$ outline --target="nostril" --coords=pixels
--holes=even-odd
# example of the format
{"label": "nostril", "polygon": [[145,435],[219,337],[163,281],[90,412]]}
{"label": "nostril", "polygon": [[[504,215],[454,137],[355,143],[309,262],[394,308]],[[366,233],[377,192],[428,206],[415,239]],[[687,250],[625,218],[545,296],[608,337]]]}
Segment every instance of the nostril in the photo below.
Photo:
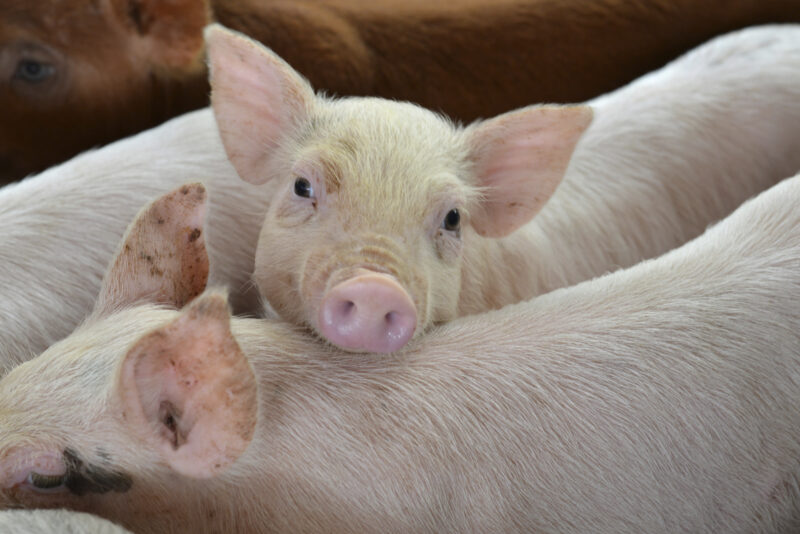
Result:
{"label": "nostril", "polygon": [[318,313],[320,334],[333,344],[348,350],[364,351],[385,353],[397,350],[405,344],[413,334],[416,324],[416,310],[410,297],[394,278],[381,274],[363,274],[335,285],[323,299]]}
{"label": "nostril", "polygon": [[357,308],[355,303],[350,300],[343,300],[339,305],[339,313],[341,317],[345,318],[354,314]]}

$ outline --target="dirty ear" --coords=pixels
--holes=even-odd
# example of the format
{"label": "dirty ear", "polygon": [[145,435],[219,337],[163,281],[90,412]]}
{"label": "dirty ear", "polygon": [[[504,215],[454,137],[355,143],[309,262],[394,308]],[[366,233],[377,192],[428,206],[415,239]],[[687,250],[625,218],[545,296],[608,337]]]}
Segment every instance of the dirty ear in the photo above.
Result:
{"label": "dirty ear", "polygon": [[241,178],[256,185],[268,180],[267,163],[284,134],[306,118],[308,107],[315,97],[310,85],[283,60],[264,46],[243,35],[215,24],[208,27],[205,32],[212,90],[211,99],[213,109],[227,155]]}
{"label": "dirty ear", "polygon": [[552,195],[561,181],[578,140],[590,123],[593,115],[591,108],[583,105],[570,106],[547,106],[535,107],[509,113],[481,123],[470,132],[470,158],[473,162],[477,186],[483,189],[484,195],[479,207],[471,213],[472,225],[479,234],[488,237],[504,237],[531,220]]}
{"label": "dirty ear", "polygon": [[134,345],[123,361],[120,379],[123,405],[131,423],[140,427],[142,436],[159,451],[162,457],[177,473],[196,478],[213,477],[238,458],[251,442],[257,419],[257,387],[252,369],[232,334],[230,327],[230,313],[225,295],[211,293],[201,296],[192,303],[171,323],[145,336]]}
{"label": "dirty ear", "polygon": [[132,50],[141,49],[155,67],[162,66],[171,71],[193,71],[202,69],[203,45],[203,29],[211,20],[211,12],[208,0],[112,0],[116,16],[128,31]]}
{"label": "dirty ear", "polygon": [[143,209],[128,229],[121,246],[104,279],[94,313],[104,315],[126,306],[143,301],[172,306],[178,309],[205,290],[209,269],[209,261],[203,235],[203,225],[206,209],[206,190],[201,184],[188,184],[159,198]]}

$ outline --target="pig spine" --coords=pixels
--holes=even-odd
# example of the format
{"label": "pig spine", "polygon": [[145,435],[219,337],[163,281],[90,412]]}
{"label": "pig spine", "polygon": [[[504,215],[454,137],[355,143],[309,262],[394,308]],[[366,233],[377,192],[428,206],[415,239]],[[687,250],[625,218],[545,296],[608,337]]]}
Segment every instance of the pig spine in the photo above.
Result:
{"label": "pig spine", "polygon": [[465,250],[458,315],[477,313],[582,281],[663,253],[700,234],[709,223],[721,219],[744,201],[800,168],[800,25],[783,25],[750,29],[720,38],[684,56],[672,64],[592,103],[594,120],[578,144],[565,177],[558,189],[533,221],[509,237],[498,241],[471,234]]}

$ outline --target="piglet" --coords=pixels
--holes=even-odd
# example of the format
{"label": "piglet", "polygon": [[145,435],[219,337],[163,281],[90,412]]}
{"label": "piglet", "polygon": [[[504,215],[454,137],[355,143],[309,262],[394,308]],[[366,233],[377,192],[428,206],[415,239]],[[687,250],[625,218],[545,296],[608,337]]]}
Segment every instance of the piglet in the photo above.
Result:
{"label": "piglet", "polygon": [[332,99],[319,95],[284,61],[254,41],[216,25],[206,30],[212,77],[212,102],[225,149],[240,176],[251,183],[269,184],[272,196],[256,252],[255,278],[263,295],[284,319],[309,326],[337,347],[354,351],[393,352],[434,324],[516,302],[656,256],[700,234],[708,224],[727,215],[744,200],[800,168],[800,25],[752,28],[714,40],[655,73],[587,105],[529,107],[462,128],[429,111],[410,104],[371,98]]}
{"label": "piglet", "polygon": [[342,95],[372,95],[412,101],[462,120],[488,116],[532,102],[582,100],[612,90],[715,35],[754,24],[800,21],[800,4],[795,0],[655,0],[634,2],[570,0],[449,0],[440,3],[427,0],[168,0],[3,0],[0,4],[0,170],[0,184],[42,170],[84,150],[148,128],[178,114],[207,104],[209,91],[204,61],[202,30],[212,19],[245,33],[273,48],[321,89]]}
{"label": "piglet", "polygon": [[[98,514],[140,533],[188,532],[461,533],[479,532],[604,533],[796,533],[800,511],[800,409],[800,174],[750,201],[701,237],[660,258],[497,311],[461,318],[431,331],[394,358],[368,358],[331,347],[288,324],[266,320],[231,318],[224,293],[202,290],[202,276],[185,266],[204,264],[203,189],[196,184],[155,201],[134,224],[104,280],[94,315],[72,335],[0,380],[0,507],[64,507]],[[155,250],[163,252],[156,271],[146,257]]]}

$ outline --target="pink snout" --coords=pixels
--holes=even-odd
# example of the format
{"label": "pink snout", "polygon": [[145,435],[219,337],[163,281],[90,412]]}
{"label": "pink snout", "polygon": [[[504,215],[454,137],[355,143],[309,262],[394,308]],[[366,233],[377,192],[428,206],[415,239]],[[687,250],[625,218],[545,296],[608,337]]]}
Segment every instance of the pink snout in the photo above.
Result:
{"label": "pink snout", "polygon": [[396,351],[403,347],[413,335],[416,325],[417,318],[415,305],[409,295],[392,276],[361,269],[361,274],[346,280],[331,288],[323,300],[319,313],[319,327],[322,334],[332,343],[346,350],[385,353]]}

